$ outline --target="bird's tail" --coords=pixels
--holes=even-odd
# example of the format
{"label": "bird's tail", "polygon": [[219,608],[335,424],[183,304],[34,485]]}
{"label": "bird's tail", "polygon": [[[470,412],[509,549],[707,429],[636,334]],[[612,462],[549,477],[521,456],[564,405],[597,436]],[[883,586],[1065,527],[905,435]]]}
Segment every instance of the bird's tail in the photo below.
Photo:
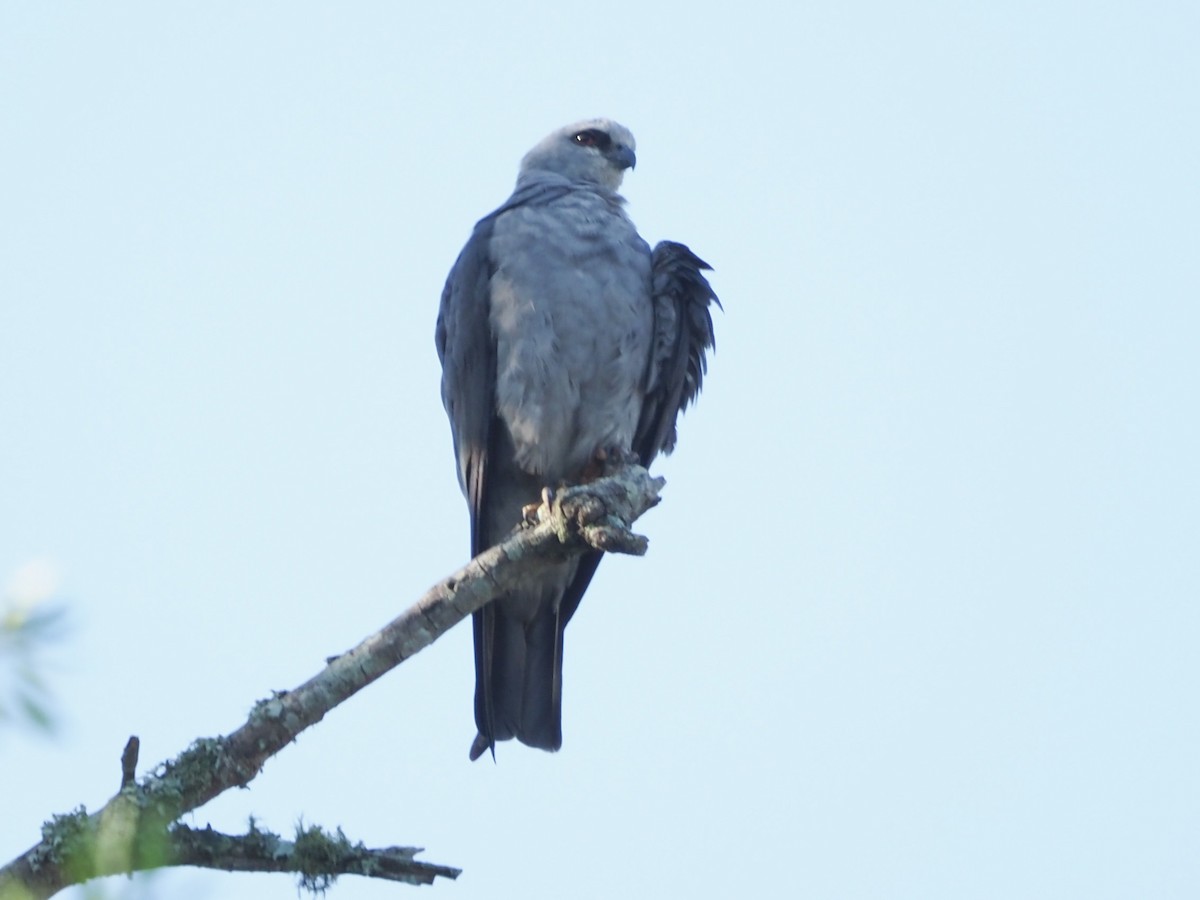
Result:
{"label": "bird's tail", "polygon": [[476,651],[477,657],[475,710],[478,735],[471,749],[471,758],[475,760],[498,741],[514,738],[529,746],[555,752],[561,747],[562,628],[558,611],[552,608],[543,609],[528,623],[504,613],[496,601],[476,614]]}

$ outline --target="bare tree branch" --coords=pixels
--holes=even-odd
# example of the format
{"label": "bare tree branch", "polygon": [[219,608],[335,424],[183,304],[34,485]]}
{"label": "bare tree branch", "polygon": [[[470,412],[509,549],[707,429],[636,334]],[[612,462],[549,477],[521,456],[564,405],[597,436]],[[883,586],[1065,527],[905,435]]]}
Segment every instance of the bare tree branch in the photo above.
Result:
{"label": "bare tree branch", "polygon": [[184,865],[243,872],[288,872],[300,874],[302,885],[316,891],[327,889],[337,875],[352,874],[417,885],[432,884],[437,876],[456,878],[460,871],[454,868],[416,861],[415,856],[423,848],[395,847],[370,849],[361,844],[351,844],[339,829],[333,836],[316,827],[300,828],[295,841],[288,841],[275,834],[261,830],[252,822],[248,834],[236,836],[223,834],[210,829],[193,829],[177,823],[169,831],[169,865]]}
{"label": "bare tree branch", "polygon": [[[591,549],[642,555],[646,539],[630,533],[630,525],[657,502],[664,480],[627,461],[613,460],[611,469],[600,480],[545,495],[533,522],[430,589],[418,602],[385,627],[345,653],[328,659],[325,669],[300,686],[257,702],[245,724],[226,736],[201,739],[139,781],[129,779],[133,741],[127,747],[122,766],[122,789],[100,811],[89,814],[82,808],[44,824],[42,841],[0,869],[0,900],[47,898],[69,885],[102,875],[175,865],[202,865],[239,870],[280,871],[274,864],[255,868],[245,845],[254,832],[242,838],[218,837],[237,842],[243,856],[213,856],[211,864],[197,862],[200,852],[182,853],[182,826],[172,823],[227,789],[248,785],[272,756],[349,697],[425,647],[477,609],[514,586],[534,568]],[[311,875],[332,877],[351,871],[371,877],[391,878],[390,871],[403,872],[396,856],[409,850],[369,851],[358,846],[365,855]],[[455,877],[457,870],[410,861],[432,877]]]}

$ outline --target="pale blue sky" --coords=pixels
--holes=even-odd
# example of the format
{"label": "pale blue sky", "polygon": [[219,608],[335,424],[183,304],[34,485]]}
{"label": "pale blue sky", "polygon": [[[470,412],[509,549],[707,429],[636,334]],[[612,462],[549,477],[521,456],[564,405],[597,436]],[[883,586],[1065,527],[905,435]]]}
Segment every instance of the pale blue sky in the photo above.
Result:
{"label": "pale blue sky", "polygon": [[[564,749],[556,757],[502,744],[498,763],[468,764],[473,679],[469,629],[461,628],[348,703],[270,763],[249,790],[220,798],[190,820],[238,831],[249,814],[284,832],[301,816],[372,844],[415,843],[465,874],[422,894],[446,897],[1180,898],[1200,895],[1200,558],[1197,400],[1200,279],[1199,9],[1192,3],[611,3],[4,4],[0,24],[0,575],[44,554],[60,565],[74,629],[53,670],[63,726],[56,740],[0,731],[0,858],[31,845],[44,818],[112,795],[126,737],[140,735],[144,767],[239,724],[256,698],[300,683],[464,561],[468,534],[440,400],[432,331],[440,287],[473,222],[508,195],[521,154],[551,129],[585,116],[611,115],[637,134],[639,163],[624,189],[644,237],[685,241],[710,262],[725,307],[706,393],[684,421],[663,504],[643,521],[649,556],[607,561],[567,635]],[[184,872],[152,880],[145,897],[294,898],[291,878]],[[401,896],[406,889],[345,878],[333,889],[340,900]]]}

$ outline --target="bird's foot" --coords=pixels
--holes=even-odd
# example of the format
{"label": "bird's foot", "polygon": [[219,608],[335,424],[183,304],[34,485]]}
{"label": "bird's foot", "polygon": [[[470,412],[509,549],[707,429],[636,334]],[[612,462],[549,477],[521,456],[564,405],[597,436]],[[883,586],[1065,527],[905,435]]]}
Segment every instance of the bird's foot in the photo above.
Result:
{"label": "bird's foot", "polygon": [[540,510],[545,509],[548,511],[555,498],[555,491],[548,486],[542,488],[540,502],[526,505],[522,507],[522,515],[524,523],[529,526],[533,526],[539,523],[542,519],[542,515],[538,514]]}

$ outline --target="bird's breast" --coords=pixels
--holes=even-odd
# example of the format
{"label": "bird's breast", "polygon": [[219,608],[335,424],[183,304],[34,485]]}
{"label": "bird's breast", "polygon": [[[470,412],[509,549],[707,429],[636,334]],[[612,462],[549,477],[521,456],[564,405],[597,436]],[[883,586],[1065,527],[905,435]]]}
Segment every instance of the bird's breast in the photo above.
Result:
{"label": "bird's breast", "polygon": [[500,217],[494,228],[489,254],[495,271],[490,281],[490,323],[496,346],[496,412],[510,433],[518,466],[551,482],[574,479],[599,447],[630,446],[642,402],[644,378],[652,337],[649,250],[625,215],[601,198],[582,198],[541,207],[513,209]]}

